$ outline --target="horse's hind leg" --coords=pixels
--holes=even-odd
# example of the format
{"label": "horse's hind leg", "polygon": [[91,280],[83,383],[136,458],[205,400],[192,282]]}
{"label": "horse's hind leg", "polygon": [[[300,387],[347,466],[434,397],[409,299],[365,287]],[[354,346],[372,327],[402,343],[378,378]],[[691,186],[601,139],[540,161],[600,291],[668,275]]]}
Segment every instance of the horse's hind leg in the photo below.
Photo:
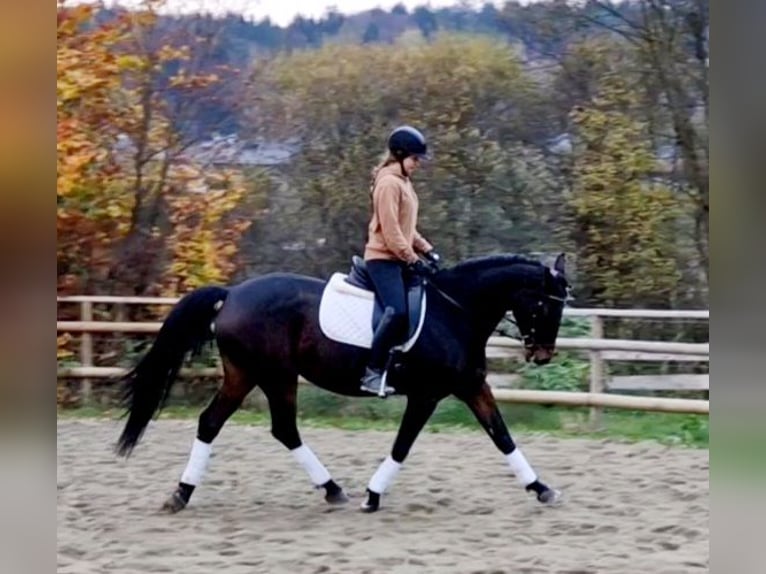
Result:
{"label": "horse's hind leg", "polygon": [[423,399],[410,396],[391,452],[380,465],[368,483],[366,500],[362,503],[361,508],[363,512],[374,512],[379,509],[381,496],[394,480],[416,439],[438,404],[438,400],[429,398]]}
{"label": "horse's hind leg", "polygon": [[335,504],[345,503],[349,500],[342,489],[332,478],[329,472],[309,446],[302,441],[297,426],[297,377],[293,374],[286,374],[282,376],[269,377],[269,383],[261,385],[269,401],[272,423],[272,435],[288,449],[294,458],[306,471],[315,487],[325,489],[325,499],[328,503]]}
{"label": "horse's hind leg", "polygon": [[224,382],[205,410],[199,415],[197,432],[187,464],[176,490],[163,505],[163,509],[170,512],[177,512],[181,510],[187,505],[194,490],[201,482],[207,469],[212,447],[212,443],[229,417],[238,409],[247,395],[255,385],[242,368],[236,366],[225,356],[223,360],[224,374]]}

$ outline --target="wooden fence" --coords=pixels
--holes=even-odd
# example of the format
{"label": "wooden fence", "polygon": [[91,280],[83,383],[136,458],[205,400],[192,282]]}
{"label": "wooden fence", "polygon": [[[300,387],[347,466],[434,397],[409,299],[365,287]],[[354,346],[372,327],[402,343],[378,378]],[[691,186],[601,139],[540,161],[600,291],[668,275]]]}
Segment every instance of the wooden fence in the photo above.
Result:
{"label": "wooden fence", "polygon": [[[586,338],[558,338],[556,348],[587,353],[590,361],[590,377],[589,392],[544,391],[507,388],[510,379],[509,375],[490,374],[488,378],[497,400],[503,402],[548,404],[591,407],[590,414],[591,424],[599,426],[601,407],[665,412],[709,414],[709,400],[637,396],[614,394],[609,391],[709,391],[709,374],[644,375],[608,377],[606,366],[609,362],[632,361],[655,362],[709,362],[709,343],[694,343],[613,339],[604,338],[603,322],[604,318],[709,320],[709,310],[567,309],[564,316],[590,318],[590,336]],[[91,393],[91,380],[119,375],[122,369],[94,366],[92,336],[96,333],[134,333],[153,334],[159,330],[160,322],[128,322],[123,320],[125,305],[174,305],[178,299],[169,298],[95,296],[57,297],[58,304],[79,304],[79,321],[57,321],[57,333],[75,333],[81,336],[79,366],[58,369],[58,376],[83,379],[82,392],[86,397]],[[487,346],[487,358],[521,358],[521,345],[517,340],[501,337],[491,337]],[[116,306],[115,321],[93,321],[93,307],[96,303]],[[197,375],[215,376],[221,369],[194,370]],[[182,375],[189,375],[190,371],[182,371]]]}

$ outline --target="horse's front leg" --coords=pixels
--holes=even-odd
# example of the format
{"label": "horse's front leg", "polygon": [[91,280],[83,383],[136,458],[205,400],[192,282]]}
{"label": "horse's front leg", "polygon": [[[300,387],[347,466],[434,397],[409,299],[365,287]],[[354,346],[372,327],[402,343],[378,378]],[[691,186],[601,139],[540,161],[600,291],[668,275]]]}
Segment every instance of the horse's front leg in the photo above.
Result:
{"label": "horse's front leg", "polygon": [[368,483],[366,501],[360,506],[364,512],[374,512],[379,509],[381,494],[388,488],[395,478],[417,437],[427,421],[435,410],[438,400],[421,398],[409,397],[397,435],[391,452],[381,464]]}
{"label": "horse's front leg", "polygon": [[538,501],[545,504],[553,504],[559,501],[561,496],[560,492],[549,487],[540,481],[536,473],[530,465],[521,451],[515,444],[503,419],[489,385],[485,381],[476,391],[460,397],[466,403],[498,448],[504,455],[511,470],[525,490],[535,492]]}

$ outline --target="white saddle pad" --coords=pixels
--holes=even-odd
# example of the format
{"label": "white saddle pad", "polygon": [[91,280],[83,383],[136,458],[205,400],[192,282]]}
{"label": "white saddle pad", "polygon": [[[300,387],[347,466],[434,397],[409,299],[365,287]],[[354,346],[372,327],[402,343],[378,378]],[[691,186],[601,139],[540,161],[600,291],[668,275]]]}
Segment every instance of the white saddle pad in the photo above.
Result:
{"label": "white saddle pad", "polygon": [[[375,296],[373,292],[352,285],[344,281],[347,275],[340,273],[334,273],[325,287],[319,307],[319,322],[320,328],[325,335],[332,340],[364,348],[371,348],[373,335],[372,320],[375,302]],[[418,327],[411,339],[399,347],[403,352],[409,351],[420,333],[425,315],[425,301],[423,301]]]}

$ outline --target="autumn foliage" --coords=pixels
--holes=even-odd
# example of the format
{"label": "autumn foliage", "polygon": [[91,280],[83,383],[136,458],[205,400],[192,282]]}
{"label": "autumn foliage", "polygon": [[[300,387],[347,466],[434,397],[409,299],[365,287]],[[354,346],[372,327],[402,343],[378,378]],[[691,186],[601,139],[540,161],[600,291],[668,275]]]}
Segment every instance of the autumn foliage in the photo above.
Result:
{"label": "autumn foliage", "polygon": [[[298,137],[304,150],[286,170],[296,198],[284,200],[279,216],[306,244],[290,264],[308,266],[318,261],[318,274],[332,271],[323,261],[341,265],[363,246],[368,205],[368,170],[379,160],[387,130],[398,123],[413,123],[426,129],[435,158],[414,175],[421,202],[420,228],[450,260],[499,251],[550,253],[562,248],[571,254],[581,301],[613,306],[668,306],[679,300],[683,269],[693,253],[687,198],[671,187],[658,162],[644,101],[639,77],[624,72],[637,66],[635,51],[606,35],[570,44],[571,58],[546,77],[527,71],[520,52],[513,45],[475,36],[444,34],[425,42],[403,36],[396,45],[329,45],[321,49],[280,56],[255,66],[253,124],[274,138]],[[538,144],[540,124],[558,112],[572,147],[560,156]],[[325,238],[327,247],[314,247],[311,238]],[[308,262],[299,258],[307,252],[315,254]]]}
{"label": "autumn foliage", "polygon": [[234,268],[238,242],[251,220],[238,210],[247,192],[240,173],[200,164],[182,154],[190,144],[181,137],[173,120],[172,97],[194,90],[202,90],[221,80],[217,74],[195,72],[190,64],[197,39],[192,35],[167,44],[157,32],[159,1],[146,0],[139,11],[104,13],[100,6],[59,4],[57,38],[57,170],[58,287],[60,292],[85,292],[101,288],[108,283],[110,292],[174,294],[206,282],[225,281]]}
{"label": "autumn foliage", "polygon": [[[700,62],[688,53],[684,24],[648,10],[658,2],[642,0],[624,37],[599,22],[601,1],[580,12],[565,3],[533,3],[538,19],[510,3],[502,11],[509,27],[507,34],[473,34],[414,28],[390,31],[361,45],[345,36],[309,43],[310,49],[260,51],[249,35],[261,29],[230,16],[225,47],[212,50],[206,61],[241,63],[243,72],[232,82],[233,71],[200,66],[200,29],[219,24],[201,15],[168,23],[157,16],[160,3],[146,1],[139,12],[109,12],[93,6],[60,6],[58,31],[58,275],[60,292],[105,292],[119,294],[176,294],[203,284],[279,269],[326,277],[347,265],[363,249],[369,212],[370,169],[380,160],[388,130],[400,123],[413,123],[427,132],[434,158],[414,175],[421,203],[419,227],[450,263],[471,256],[502,251],[544,255],[567,250],[580,304],[660,307],[704,304],[707,294],[706,116],[683,102],[705,101],[706,80]],[[205,118],[191,127],[207,126],[221,109],[235,120],[239,141],[278,151],[281,159],[244,170],[195,160],[182,113],[219,86],[236,95],[237,104],[206,108]]]}

